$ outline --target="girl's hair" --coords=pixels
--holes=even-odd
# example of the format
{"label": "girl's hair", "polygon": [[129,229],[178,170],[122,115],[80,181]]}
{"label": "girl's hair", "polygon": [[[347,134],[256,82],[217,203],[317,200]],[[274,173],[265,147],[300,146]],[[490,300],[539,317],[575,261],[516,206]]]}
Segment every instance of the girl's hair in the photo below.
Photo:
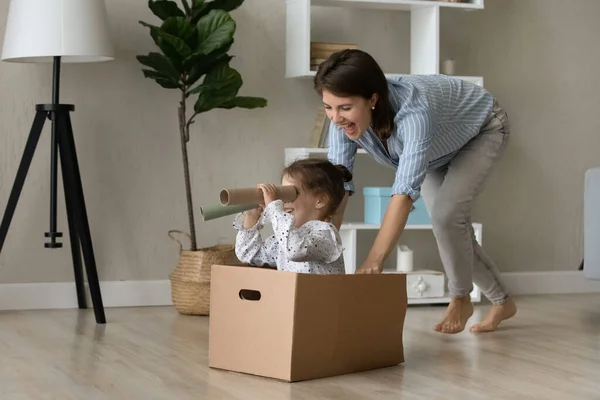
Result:
{"label": "girl's hair", "polygon": [[324,89],[339,97],[359,96],[367,100],[371,99],[372,95],[376,93],[379,97],[372,114],[372,128],[380,139],[386,139],[390,136],[394,126],[394,116],[388,98],[388,84],[385,75],[373,57],[363,51],[355,49],[347,49],[332,54],[327,60],[320,64],[314,78],[314,88],[321,96]]}
{"label": "girl's hair", "polygon": [[328,196],[329,200],[325,215],[325,217],[329,217],[333,215],[342,201],[345,195],[344,183],[352,180],[352,174],[344,165],[335,165],[327,160],[316,158],[299,159],[292,163],[284,169],[282,175],[287,175],[300,181],[304,190],[313,194],[324,194]]}

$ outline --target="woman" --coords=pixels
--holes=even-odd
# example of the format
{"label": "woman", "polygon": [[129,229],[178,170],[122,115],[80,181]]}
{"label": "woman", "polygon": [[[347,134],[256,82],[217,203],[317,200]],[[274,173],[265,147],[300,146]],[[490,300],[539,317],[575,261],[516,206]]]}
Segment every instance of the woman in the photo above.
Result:
{"label": "woman", "polygon": [[[471,219],[472,204],[488,177],[490,170],[504,150],[509,136],[510,128],[507,116],[491,94],[480,86],[442,75],[419,76],[415,75],[387,79],[374,59],[361,50],[345,50],[334,54],[320,65],[314,80],[315,89],[321,96],[327,115],[333,123],[329,133],[328,159],[335,164],[343,164],[352,172],[358,145],[377,161],[396,170],[391,199],[380,229],[369,254],[357,273],[381,273],[384,262],[396,244],[404,228],[413,203],[422,195],[432,220],[433,230],[447,277],[451,301],[441,322],[433,328],[442,333],[457,333],[462,331],[473,312],[470,296],[474,281],[493,305],[483,322],[470,327],[473,332],[494,331],[500,322],[516,314],[516,306],[500,280],[500,275],[493,262],[475,240]],[[334,223],[339,228],[349,196],[354,192],[353,182],[347,182],[346,195],[335,216]]]}

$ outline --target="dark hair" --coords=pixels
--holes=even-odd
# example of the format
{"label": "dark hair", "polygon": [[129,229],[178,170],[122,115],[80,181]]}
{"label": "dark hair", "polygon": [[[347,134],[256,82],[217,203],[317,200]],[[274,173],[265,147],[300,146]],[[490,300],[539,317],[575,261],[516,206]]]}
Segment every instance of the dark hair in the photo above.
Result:
{"label": "dark hair", "polygon": [[287,175],[295,178],[301,181],[303,190],[315,194],[324,194],[328,196],[329,201],[325,216],[329,217],[333,215],[342,201],[345,195],[344,183],[352,180],[352,174],[344,165],[335,165],[327,160],[319,158],[308,158],[294,161],[284,169],[282,175]]}
{"label": "dark hair", "polygon": [[359,96],[367,100],[371,99],[372,95],[376,93],[380,97],[372,113],[372,128],[380,139],[386,139],[390,136],[394,126],[394,117],[388,97],[388,84],[385,75],[373,57],[363,51],[355,49],[347,49],[332,54],[327,60],[320,64],[314,78],[314,88],[321,96],[324,89],[339,97]]}

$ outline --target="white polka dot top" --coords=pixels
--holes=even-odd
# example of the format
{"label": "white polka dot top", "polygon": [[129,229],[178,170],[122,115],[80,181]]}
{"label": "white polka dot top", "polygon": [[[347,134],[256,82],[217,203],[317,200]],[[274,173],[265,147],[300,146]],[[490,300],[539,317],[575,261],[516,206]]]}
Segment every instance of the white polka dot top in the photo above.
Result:
{"label": "white polka dot top", "polygon": [[[257,224],[248,230],[243,227],[244,217],[243,213],[237,214],[234,219],[233,226],[237,230],[235,250],[236,255],[241,262],[256,266],[268,266],[275,267],[279,270],[301,273],[320,274],[344,274],[345,270],[342,244],[339,232],[333,224],[327,222],[315,220],[307,222],[299,228],[295,228],[293,216],[285,212],[282,200],[276,200],[266,206]],[[274,234],[263,240],[260,233],[266,220],[271,222]]]}

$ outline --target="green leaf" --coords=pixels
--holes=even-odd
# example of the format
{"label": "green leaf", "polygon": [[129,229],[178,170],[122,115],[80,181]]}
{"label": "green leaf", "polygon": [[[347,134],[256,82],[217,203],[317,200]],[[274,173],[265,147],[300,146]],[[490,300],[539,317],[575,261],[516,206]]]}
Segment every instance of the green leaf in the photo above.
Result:
{"label": "green leaf", "polygon": [[186,39],[195,47],[197,35],[195,27],[191,25],[189,21],[181,17],[171,17],[164,21],[160,27],[140,21],[140,24],[150,29],[151,35],[155,43],[160,49],[171,61],[173,65],[180,73],[184,73],[183,64],[183,60],[190,56],[192,52],[192,46],[185,42]]}
{"label": "green leaf", "polygon": [[215,55],[215,53],[210,53],[212,54],[200,56],[204,58],[198,60],[190,69],[188,77],[186,82],[188,86],[194,85],[201,77],[209,72],[219,64],[223,62],[229,62],[234,57],[224,53],[220,53]]}
{"label": "green leaf", "polygon": [[211,102],[211,97],[209,91],[199,91],[198,95],[198,99],[194,105],[194,111],[198,114],[206,112],[216,107],[217,105]]}
{"label": "green leaf", "polygon": [[[191,54],[191,48],[182,40],[175,36],[166,33],[160,30],[159,34],[163,40],[171,46],[172,48],[164,52],[171,57],[174,55],[171,53],[171,49],[179,56],[177,62],[173,64],[180,65],[182,60],[190,56]],[[166,46],[160,46],[164,48]]]}
{"label": "green leaf", "polygon": [[205,2],[203,6],[199,8],[194,8],[192,19],[192,23],[196,23],[203,17],[213,10],[221,10],[229,12],[234,10],[240,7],[244,0],[214,0],[209,2]]}
{"label": "green leaf", "polygon": [[240,7],[244,0],[215,0],[207,4],[207,7],[211,7],[211,9],[218,9],[226,11],[232,11]]}
{"label": "green leaf", "polygon": [[190,90],[188,94],[195,94],[201,91],[211,91],[214,96],[224,98],[224,101],[235,96],[241,87],[243,82],[241,76],[238,71],[230,67],[228,61],[227,62],[223,62],[208,72],[202,84],[195,88]]}
{"label": "green leaf", "polygon": [[236,28],[236,23],[226,11],[218,10],[213,10],[200,20],[197,25],[198,35],[198,39],[197,46],[194,53],[208,54],[226,45],[233,40],[233,38]]}
{"label": "green leaf", "polygon": [[189,20],[184,17],[173,17],[164,21],[162,25],[160,26],[160,30],[165,32],[178,38],[184,41],[186,41],[197,35],[197,33],[194,25],[191,24]]}
{"label": "green leaf", "polygon": [[225,56],[228,56],[227,53],[230,49],[234,41],[233,42],[233,38],[229,43],[208,54],[196,53],[193,54],[188,58],[184,61],[184,67],[188,70],[200,64],[207,64],[211,65],[210,69],[215,66],[215,61],[220,60]]}
{"label": "green leaf", "polygon": [[191,10],[190,6],[188,2],[188,0],[182,0],[182,1],[184,8],[185,12],[187,16],[191,15]]}
{"label": "green leaf", "polygon": [[205,1],[203,0],[192,0],[192,9],[194,10],[198,10],[203,8]]}
{"label": "green leaf", "polygon": [[163,74],[153,70],[142,69],[145,77],[151,79],[155,80],[159,85],[165,88],[172,89],[179,89],[180,86],[177,81],[174,80]]}
{"label": "green leaf", "polygon": [[241,108],[250,109],[266,107],[267,103],[266,99],[258,97],[238,96],[223,103],[218,106],[218,108],[229,109],[235,108],[237,107]]}
{"label": "green leaf", "polygon": [[185,17],[185,13],[181,10],[175,2],[170,0],[148,0],[148,6],[153,13],[155,15],[163,21],[170,17]]}
{"label": "green leaf", "polygon": [[144,65],[153,69],[167,77],[177,82],[178,82],[180,78],[180,74],[174,66],[169,58],[162,54],[154,52],[152,52],[147,55],[141,55],[136,57],[139,62]]}
{"label": "green leaf", "polygon": [[[167,56],[171,57],[178,56],[174,64],[181,65],[183,60],[189,57],[192,53],[192,47],[188,44],[188,40],[191,45],[195,46],[195,38],[196,34],[195,29],[186,18],[180,17],[174,17],[168,19],[163,23],[158,31],[159,37],[165,41],[160,43],[160,47]],[[165,46],[165,42],[166,42],[170,47]]]}
{"label": "green leaf", "polygon": [[170,43],[166,41],[161,33],[161,28],[147,23],[140,20],[140,24],[150,29],[150,33],[155,43],[164,54],[166,56],[171,60],[174,67],[179,71],[181,71],[181,64],[180,57],[174,47]]}
{"label": "green leaf", "polygon": [[139,21],[140,24],[145,27],[149,28],[151,36],[156,44],[158,45],[160,39],[158,33],[160,29],[160,28],[154,25],[147,23],[143,21]]}
{"label": "green leaf", "polygon": [[241,76],[238,71],[230,66],[228,62],[221,62],[217,67],[213,69],[208,73],[206,77],[205,82],[221,86],[225,85],[229,87],[234,86],[235,88],[234,96],[242,85],[242,80]]}
{"label": "green leaf", "polygon": [[197,113],[205,112],[217,107],[235,97],[243,83],[242,78],[238,71],[230,67],[228,62],[224,62],[207,73],[203,83],[190,91],[189,94],[198,94],[199,96],[194,108]]}

